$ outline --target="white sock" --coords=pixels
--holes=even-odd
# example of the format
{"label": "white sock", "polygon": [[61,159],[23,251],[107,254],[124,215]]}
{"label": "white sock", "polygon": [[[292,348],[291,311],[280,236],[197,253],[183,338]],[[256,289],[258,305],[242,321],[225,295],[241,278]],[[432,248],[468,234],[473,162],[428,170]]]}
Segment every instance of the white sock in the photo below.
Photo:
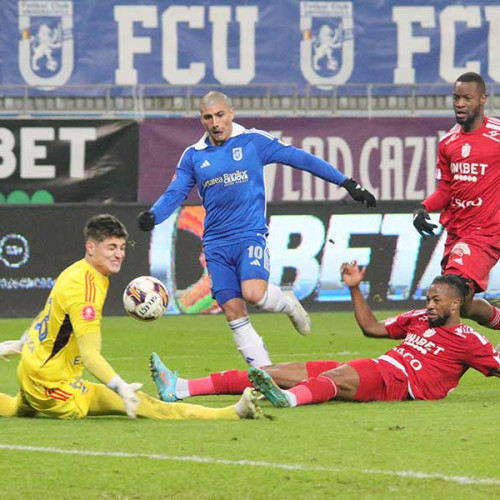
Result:
{"label": "white sock", "polygon": [[282,391],[284,394],[290,405],[290,407],[296,407],[297,405],[297,399],[295,395],[291,392],[287,390],[282,390]]}
{"label": "white sock", "polygon": [[175,391],[176,395],[179,399],[183,399],[187,398],[191,396],[189,390],[188,384],[188,380],[184,379],[183,379],[179,377],[177,380],[175,387]]}
{"label": "white sock", "polygon": [[287,314],[292,313],[292,304],[288,298],[281,289],[281,288],[275,285],[270,283],[268,286],[266,293],[259,303],[255,304],[260,308],[272,312],[283,312]]}
{"label": "white sock", "polygon": [[250,366],[257,367],[271,365],[272,363],[262,338],[256,332],[251,324],[249,317],[245,316],[236,320],[230,321],[228,323],[232,331],[234,340],[241,354],[245,360]]}

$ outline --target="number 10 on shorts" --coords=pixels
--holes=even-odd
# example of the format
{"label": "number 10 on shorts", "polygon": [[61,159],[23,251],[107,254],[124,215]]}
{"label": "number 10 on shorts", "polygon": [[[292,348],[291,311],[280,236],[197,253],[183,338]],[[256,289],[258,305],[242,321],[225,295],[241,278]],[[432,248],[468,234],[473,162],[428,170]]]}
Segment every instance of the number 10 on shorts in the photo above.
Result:
{"label": "number 10 on shorts", "polygon": [[248,256],[251,261],[251,265],[257,265],[261,266],[264,257],[263,267],[267,270],[269,270],[269,255],[267,247],[264,247],[256,245],[252,245],[248,247]]}

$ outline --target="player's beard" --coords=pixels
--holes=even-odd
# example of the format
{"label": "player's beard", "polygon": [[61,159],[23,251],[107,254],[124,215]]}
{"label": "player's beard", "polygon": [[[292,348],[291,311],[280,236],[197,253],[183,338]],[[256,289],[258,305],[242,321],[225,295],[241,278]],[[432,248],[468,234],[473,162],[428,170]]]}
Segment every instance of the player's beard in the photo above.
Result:
{"label": "player's beard", "polygon": [[460,118],[455,114],[456,119],[457,123],[466,129],[472,125],[476,119],[480,114],[480,107],[477,107],[473,112],[469,113],[468,113],[463,117]]}
{"label": "player's beard", "polygon": [[441,316],[438,316],[434,319],[432,319],[428,318],[428,323],[430,327],[439,327],[444,326],[447,322],[449,320],[450,316],[449,314]]}

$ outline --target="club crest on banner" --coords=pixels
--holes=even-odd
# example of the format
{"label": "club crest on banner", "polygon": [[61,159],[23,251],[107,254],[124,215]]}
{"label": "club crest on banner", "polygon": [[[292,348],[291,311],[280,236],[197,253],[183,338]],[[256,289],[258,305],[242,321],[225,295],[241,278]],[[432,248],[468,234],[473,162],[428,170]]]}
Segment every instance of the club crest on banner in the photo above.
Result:
{"label": "club crest on banner", "polygon": [[232,154],[233,158],[235,161],[239,161],[243,158],[242,147],[232,148]]}
{"label": "club crest on banner", "polygon": [[300,64],[302,73],[307,82],[313,85],[323,86],[343,84],[348,81],[352,73],[354,65],[354,36],[353,7],[352,2],[332,1],[301,1],[300,6],[300,27],[302,34],[302,39],[300,45]]}
{"label": "club crest on banner", "polygon": [[52,87],[60,86],[66,83],[72,74],[74,62],[73,19],[73,2],[68,0],[20,0],[18,6],[20,39],[19,44],[19,64],[20,72],[27,84],[35,86]]}

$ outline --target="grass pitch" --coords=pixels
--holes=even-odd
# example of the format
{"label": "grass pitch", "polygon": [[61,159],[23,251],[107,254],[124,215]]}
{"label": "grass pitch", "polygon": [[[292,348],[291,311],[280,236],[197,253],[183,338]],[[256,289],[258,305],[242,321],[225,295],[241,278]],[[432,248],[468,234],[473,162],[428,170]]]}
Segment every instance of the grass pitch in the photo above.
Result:
{"label": "grass pitch", "polygon": [[[266,417],[256,421],[164,421],[130,420],[125,417],[94,417],[79,421],[56,421],[48,419],[2,419],[0,443],[0,498],[144,499],[175,498],[184,499],[405,498],[475,498],[500,498],[499,448],[495,440],[500,414],[500,380],[469,371],[459,386],[447,399],[435,402],[357,403],[336,402],[293,409],[274,409],[265,401],[262,405]],[[143,382],[145,392],[156,394],[148,373],[148,355],[153,350],[184,377],[200,377],[218,370],[247,367],[236,350],[229,330],[222,315],[205,317],[170,317],[146,324],[125,317],[104,319],[103,328],[103,354],[126,380]],[[351,313],[312,314],[314,331],[309,337],[302,337],[294,332],[286,317],[266,314],[252,315],[253,324],[265,339],[274,362],[326,359],[347,360],[360,357],[376,357],[394,345],[393,341],[362,338]],[[0,361],[1,391],[14,394],[17,389],[15,359],[8,363]],[[17,338],[27,325],[28,320],[0,320],[0,340]],[[236,401],[236,396],[195,397],[186,401],[215,406],[225,406]],[[495,345],[500,339],[500,333],[480,329]]]}

